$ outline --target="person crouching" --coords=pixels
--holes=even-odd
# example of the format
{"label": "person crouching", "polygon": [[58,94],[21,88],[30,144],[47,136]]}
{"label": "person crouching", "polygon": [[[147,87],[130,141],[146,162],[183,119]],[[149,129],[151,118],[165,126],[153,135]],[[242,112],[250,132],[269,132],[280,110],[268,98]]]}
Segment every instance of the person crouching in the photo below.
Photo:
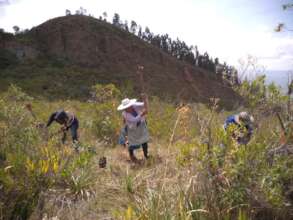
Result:
{"label": "person crouching", "polygon": [[246,112],[241,112],[238,114],[229,116],[226,120],[224,126],[225,131],[227,130],[229,126],[234,125],[236,126],[236,130],[232,131],[232,137],[236,140],[238,144],[247,144],[250,140],[252,136],[254,128],[253,130],[253,128],[254,118]]}

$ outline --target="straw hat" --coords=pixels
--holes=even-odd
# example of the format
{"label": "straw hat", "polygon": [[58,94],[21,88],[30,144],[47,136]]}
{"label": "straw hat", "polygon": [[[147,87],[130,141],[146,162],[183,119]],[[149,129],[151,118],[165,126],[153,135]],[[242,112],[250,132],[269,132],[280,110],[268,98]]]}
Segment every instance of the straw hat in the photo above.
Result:
{"label": "straw hat", "polygon": [[120,105],[118,106],[117,110],[119,111],[124,110],[134,105],[136,105],[134,104],[138,101],[135,99],[130,99],[126,98],[122,100]]}

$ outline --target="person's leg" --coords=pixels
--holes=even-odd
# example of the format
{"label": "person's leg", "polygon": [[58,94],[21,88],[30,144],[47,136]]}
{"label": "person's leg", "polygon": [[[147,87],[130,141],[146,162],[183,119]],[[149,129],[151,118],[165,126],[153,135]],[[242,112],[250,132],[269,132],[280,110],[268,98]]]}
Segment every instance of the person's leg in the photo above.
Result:
{"label": "person's leg", "polygon": [[144,156],[146,159],[149,157],[148,154],[148,143],[146,143],[142,144],[142,145]]}
{"label": "person's leg", "polygon": [[130,147],[129,146],[128,152],[129,150],[129,156],[132,161],[136,161],[137,159],[134,154],[134,149]]}
{"label": "person's leg", "polygon": [[70,128],[73,142],[78,142],[78,135],[77,131],[79,126],[79,123],[77,119],[74,119],[74,121],[71,126]]}
{"label": "person's leg", "polygon": [[65,144],[67,133],[66,135],[66,131],[63,131],[62,144]]}

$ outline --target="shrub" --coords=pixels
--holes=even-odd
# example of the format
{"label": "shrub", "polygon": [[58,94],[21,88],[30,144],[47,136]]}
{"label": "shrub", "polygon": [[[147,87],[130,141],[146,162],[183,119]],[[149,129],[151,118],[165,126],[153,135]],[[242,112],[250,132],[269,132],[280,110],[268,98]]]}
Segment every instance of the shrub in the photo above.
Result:
{"label": "shrub", "polygon": [[112,84],[103,86],[103,85],[98,84],[93,87],[93,92],[96,102],[97,100],[97,104],[95,107],[95,113],[94,122],[93,128],[94,132],[98,138],[106,143],[111,145],[115,145],[118,141],[119,134],[121,126],[121,120],[122,120],[117,111],[117,107],[119,103],[118,99],[121,94],[119,90]]}
{"label": "shrub", "polygon": [[0,69],[3,69],[9,67],[9,66],[17,64],[17,59],[16,55],[8,50],[4,49],[0,49]]}
{"label": "shrub", "polygon": [[121,93],[119,89],[114,86],[116,85],[110,84],[105,85],[97,84],[96,85],[92,87],[92,92],[91,92],[93,100],[98,103],[103,103],[111,101],[111,100],[121,98]]}
{"label": "shrub", "polygon": [[[38,202],[40,194],[51,188],[63,186],[69,176],[64,175],[69,169],[72,175],[78,173],[77,170],[81,169],[88,170],[89,161],[92,157],[87,153],[83,153],[79,155],[75,155],[73,149],[66,146],[61,146],[58,139],[53,137],[47,140],[42,138],[39,128],[35,126],[35,120],[24,107],[25,101],[32,99],[15,86],[11,86],[8,91],[0,101],[0,202],[1,218],[6,219],[28,219]],[[75,187],[71,187],[71,194],[82,193],[88,188],[91,183],[88,178],[84,178],[82,184],[74,181]]]}

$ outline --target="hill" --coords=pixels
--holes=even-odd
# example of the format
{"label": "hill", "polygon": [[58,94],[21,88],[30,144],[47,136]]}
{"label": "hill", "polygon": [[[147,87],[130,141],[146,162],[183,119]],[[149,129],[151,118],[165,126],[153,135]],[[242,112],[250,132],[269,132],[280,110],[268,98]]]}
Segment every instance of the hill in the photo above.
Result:
{"label": "hill", "polygon": [[[17,84],[30,94],[42,96],[50,99],[55,98],[88,99],[90,87],[97,83],[113,83],[121,88],[132,87],[135,92],[141,92],[141,87],[137,70],[137,65],[144,65],[144,79],[146,88],[149,94],[177,101],[181,100],[207,103],[211,97],[217,97],[221,99],[222,107],[231,108],[241,102],[241,98],[229,87],[223,85],[222,81],[214,74],[205,70],[180,61],[138,38],[134,35],[106,22],[88,16],[76,15],[71,15],[52,19],[24,33],[13,35],[2,33],[0,40],[0,57],[8,63],[2,67],[0,85],[5,90],[10,83]],[[13,62],[17,56],[18,63]]]}

